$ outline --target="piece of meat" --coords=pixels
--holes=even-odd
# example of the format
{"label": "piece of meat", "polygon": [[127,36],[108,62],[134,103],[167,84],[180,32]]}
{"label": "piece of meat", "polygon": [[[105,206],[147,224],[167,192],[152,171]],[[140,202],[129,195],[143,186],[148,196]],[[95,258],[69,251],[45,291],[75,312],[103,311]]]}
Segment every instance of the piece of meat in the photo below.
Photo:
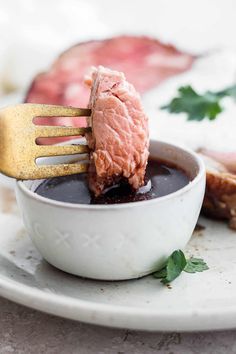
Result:
{"label": "piece of meat", "polygon": [[91,88],[91,93],[88,107],[92,109],[92,114],[90,121],[92,128],[92,132],[87,135],[87,139],[89,146],[92,150],[91,157],[91,165],[89,173],[89,186],[91,191],[98,197],[104,189],[123,180],[127,181],[135,191],[144,184],[145,171],[149,153],[149,144],[148,119],[143,110],[140,97],[133,85],[127,81],[123,73],[99,66],[98,69],[94,68],[90,79],[85,80]]}
{"label": "piece of meat", "polygon": [[[38,103],[67,105],[71,106],[84,107],[87,105],[89,97],[89,90],[84,84],[84,78],[91,66],[95,66],[102,65],[125,73],[128,81],[132,83],[139,92],[143,93],[156,86],[169,77],[184,72],[190,68],[195,58],[191,55],[180,51],[170,45],[167,45],[155,39],[142,36],[118,36],[110,39],[80,43],[67,50],[58,58],[47,72],[37,75],[28,91],[25,102]],[[85,119],[81,118],[77,119],[65,118],[50,118],[50,120],[38,118],[37,124],[53,124],[79,126],[85,125]],[[53,142],[49,138],[46,143]],[[57,141],[64,140],[57,137]]]}
{"label": "piece of meat", "polygon": [[201,149],[198,151],[202,152],[203,155],[208,156],[213,159],[217,161],[226,167],[229,172],[234,173],[236,174],[236,152],[223,152],[206,149]]}
{"label": "piece of meat", "polygon": [[230,173],[224,165],[213,159],[201,153],[206,165],[207,171],[206,178],[207,176],[206,190],[203,205],[203,212],[207,215],[214,218],[220,219],[224,219],[229,221],[229,227],[236,230],[236,175]]}

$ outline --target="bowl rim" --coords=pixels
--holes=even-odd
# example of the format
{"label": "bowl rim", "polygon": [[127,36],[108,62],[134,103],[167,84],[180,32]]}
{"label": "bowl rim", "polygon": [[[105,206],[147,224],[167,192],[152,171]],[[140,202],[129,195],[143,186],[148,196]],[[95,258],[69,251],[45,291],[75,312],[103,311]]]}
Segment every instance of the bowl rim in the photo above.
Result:
{"label": "bowl rim", "polygon": [[139,201],[130,203],[108,204],[87,204],[71,203],[59,201],[48,198],[41,196],[34,192],[29,189],[25,184],[23,180],[17,180],[16,183],[17,188],[26,196],[40,203],[45,204],[56,207],[63,208],[85,210],[107,210],[109,211],[113,209],[125,209],[133,207],[143,206],[147,206],[153,204],[159,203],[173,198],[180,197],[191,189],[196,185],[204,178],[206,174],[205,165],[202,158],[196,153],[190,149],[174,144],[160,140],[154,139],[150,139],[150,145],[153,144],[158,143],[166,145],[168,147],[176,148],[183,151],[183,152],[187,153],[193,157],[198,166],[199,169],[197,174],[192,181],[182,188],[174,192],[164,196],[147,200]]}

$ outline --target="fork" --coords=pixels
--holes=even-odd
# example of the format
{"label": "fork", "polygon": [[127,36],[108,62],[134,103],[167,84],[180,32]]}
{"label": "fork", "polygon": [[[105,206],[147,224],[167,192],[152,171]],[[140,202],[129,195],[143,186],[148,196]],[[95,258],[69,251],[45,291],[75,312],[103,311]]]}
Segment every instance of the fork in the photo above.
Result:
{"label": "fork", "polygon": [[[88,167],[88,163],[78,163],[37,166],[36,159],[43,157],[58,156],[78,154],[85,154],[89,152],[88,146],[84,144],[76,145],[37,145],[36,139],[40,138],[57,137],[82,136],[91,131],[91,127],[78,128],[59,126],[38,126],[33,123],[34,117],[73,117],[90,116],[92,110],[88,109],[68,107],[52,105],[34,104],[18,104],[18,105],[7,107],[0,111],[0,172],[10,177],[23,180],[28,179],[39,179],[87,172]],[[88,154],[83,158],[87,157],[88,161]]]}

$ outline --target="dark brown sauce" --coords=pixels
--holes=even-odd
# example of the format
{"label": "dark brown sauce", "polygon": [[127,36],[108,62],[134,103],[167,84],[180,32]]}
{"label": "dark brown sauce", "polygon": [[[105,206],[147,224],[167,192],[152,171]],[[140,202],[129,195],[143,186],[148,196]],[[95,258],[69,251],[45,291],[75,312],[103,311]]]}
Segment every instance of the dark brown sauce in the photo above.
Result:
{"label": "dark brown sauce", "polygon": [[63,202],[85,204],[113,204],[134,202],[153,199],[167,195],[176,191],[182,188],[188,184],[190,180],[186,173],[172,164],[158,160],[150,159],[147,167],[145,179],[146,185],[135,192],[130,187],[127,183],[121,183],[120,185],[110,188],[102,195],[96,198],[91,194],[88,188],[86,174],[73,175],[64,177],[57,177],[46,180],[38,186],[35,192],[40,195],[47,198]]}

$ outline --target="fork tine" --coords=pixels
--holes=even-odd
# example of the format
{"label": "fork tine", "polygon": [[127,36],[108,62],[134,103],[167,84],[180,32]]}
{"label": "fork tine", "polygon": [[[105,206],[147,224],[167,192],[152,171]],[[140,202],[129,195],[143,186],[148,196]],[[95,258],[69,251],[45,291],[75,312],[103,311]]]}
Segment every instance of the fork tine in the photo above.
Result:
{"label": "fork tine", "polygon": [[58,127],[52,126],[38,126],[35,130],[37,137],[59,137],[74,136],[78,136],[83,135],[91,131],[91,127],[81,128],[62,127],[56,126]]}
{"label": "fork tine", "polygon": [[34,117],[38,116],[53,117],[57,116],[66,117],[90,116],[91,114],[91,110],[89,109],[78,108],[54,105],[50,105],[32,104],[25,104]]}
{"label": "fork tine", "polygon": [[74,164],[66,164],[50,165],[40,166],[35,169],[35,171],[33,179],[37,179],[50,178],[60,176],[64,176],[72,174],[84,173],[88,171],[89,164],[84,163],[78,164],[72,163]]}
{"label": "fork tine", "polygon": [[42,145],[36,147],[36,157],[58,156],[69,155],[78,154],[87,153],[90,151],[87,145],[66,145],[60,146],[50,145],[48,146]]}
{"label": "fork tine", "polygon": [[[79,136],[83,135],[90,130],[89,128],[55,127],[35,126],[33,123],[33,117],[74,117],[87,116],[91,114],[91,110],[78,108],[35,104],[20,104],[11,107],[7,107],[0,110],[0,170],[8,176],[20,179],[35,179],[59,176],[64,176],[69,174],[82,173],[87,171],[89,162],[89,158],[88,154],[90,150],[87,145],[82,144],[78,145],[61,145],[57,146],[53,145],[37,145],[35,141],[38,132],[39,137],[68,136]],[[79,154],[80,162],[69,163],[65,164],[37,166],[35,160],[40,157],[71,155],[76,155]]]}

